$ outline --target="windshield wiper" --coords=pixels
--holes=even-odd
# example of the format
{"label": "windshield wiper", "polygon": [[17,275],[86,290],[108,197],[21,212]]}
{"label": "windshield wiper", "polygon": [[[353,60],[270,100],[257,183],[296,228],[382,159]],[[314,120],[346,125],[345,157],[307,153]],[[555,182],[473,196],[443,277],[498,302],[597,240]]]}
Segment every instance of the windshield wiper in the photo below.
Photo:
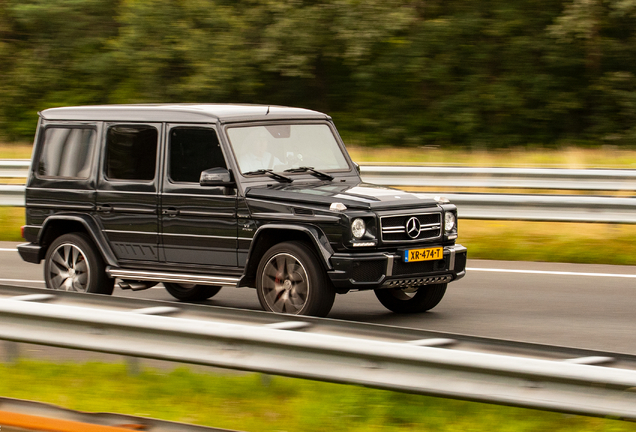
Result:
{"label": "windshield wiper", "polygon": [[279,174],[275,172],[274,173],[272,169],[257,169],[259,170],[250,171],[242,174],[245,175],[261,175],[265,174],[277,180],[291,183],[294,180],[290,178],[281,174]]}
{"label": "windshield wiper", "polygon": [[314,175],[321,178],[329,180],[333,180],[335,178],[334,177],[326,173],[316,170],[312,167],[299,167],[297,168],[293,168],[285,170],[283,171],[286,172],[296,173],[301,172],[309,172]]}

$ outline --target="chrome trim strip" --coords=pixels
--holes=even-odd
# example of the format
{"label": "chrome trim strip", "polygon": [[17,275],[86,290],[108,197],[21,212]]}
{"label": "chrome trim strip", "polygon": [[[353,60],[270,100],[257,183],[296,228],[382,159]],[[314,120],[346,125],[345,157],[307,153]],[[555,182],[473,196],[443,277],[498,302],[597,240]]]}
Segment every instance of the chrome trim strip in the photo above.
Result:
{"label": "chrome trim strip", "polygon": [[[98,189],[96,190],[92,190],[92,191],[105,194],[109,193],[118,194],[144,195],[150,195],[154,196],[159,197],[159,193],[156,191],[132,191],[116,190],[102,189]],[[152,183],[138,183],[145,186],[152,185]]]}
{"label": "chrome trim strip", "polygon": [[454,248],[453,247],[450,251],[449,268],[449,270],[453,271],[455,266],[455,258],[456,252]]}
{"label": "chrome trim strip", "polygon": [[[90,188],[57,188],[41,187],[29,186],[24,188],[27,190],[46,191],[79,192],[94,193],[95,191],[94,189]],[[73,181],[77,181],[78,179],[68,179]],[[85,179],[79,179],[81,180],[87,180]]]}
{"label": "chrome trim strip", "polygon": [[191,234],[169,233],[164,232],[162,236],[184,237],[188,237],[207,238],[228,239],[232,239],[235,240],[239,237],[233,236],[217,236],[209,235]]}
{"label": "chrome trim strip", "polygon": [[152,235],[159,235],[159,233],[157,232],[146,232],[136,231],[116,230],[103,230],[104,232],[109,233],[114,233],[129,234],[133,234]]}
{"label": "chrome trim strip", "polygon": [[236,214],[234,211],[225,213],[223,212],[213,212],[195,211],[179,210],[179,216],[196,216],[221,218],[225,217],[226,218],[235,218]]}
{"label": "chrome trim strip", "polygon": [[63,209],[72,210],[76,209],[79,210],[92,210],[96,207],[93,205],[71,205],[53,204],[33,203],[27,202],[26,205],[28,207],[51,208]]}
{"label": "chrome trim strip", "polygon": [[157,214],[157,209],[131,208],[133,207],[113,207],[109,210],[98,209],[98,211],[103,212],[124,212],[128,213],[147,214]]}
{"label": "chrome trim strip", "polygon": [[386,277],[388,277],[392,276],[393,267],[395,256],[391,254],[386,254],[385,256],[387,257],[387,261],[386,274],[385,272]]}
{"label": "chrome trim strip", "polygon": [[[177,192],[173,190],[165,191],[164,189],[163,197],[180,196],[179,197],[183,196],[204,198],[213,199],[220,199],[236,201],[237,196],[235,195],[208,194],[203,193],[199,194],[194,194]],[[196,183],[191,183],[194,185],[199,185]],[[221,185],[217,187],[222,187]]]}
{"label": "chrome trim strip", "polygon": [[116,277],[124,279],[166,282],[185,283],[189,283],[211,285],[236,286],[240,278],[228,276],[210,276],[194,274],[187,274],[160,272],[144,271],[129,270],[118,268],[107,267],[106,272],[110,277]]}

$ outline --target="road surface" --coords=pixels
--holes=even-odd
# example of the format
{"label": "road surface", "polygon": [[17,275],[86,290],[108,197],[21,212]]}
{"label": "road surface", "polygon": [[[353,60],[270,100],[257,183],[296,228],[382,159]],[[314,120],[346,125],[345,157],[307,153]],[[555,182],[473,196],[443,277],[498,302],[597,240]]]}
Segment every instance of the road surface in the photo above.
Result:
{"label": "road surface", "polygon": [[[430,312],[416,315],[395,315],[381,306],[372,292],[355,292],[337,296],[329,318],[375,323],[523,341],[629,353],[636,355],[636,266],[620,266],[469,260],[467,277],[450,285],[442,302]],[[43,287],[42,266],[23,262],[15,250],[16,243],[0,241],[0,284],[10,284]],[[260,309],[255,290],[247,289],[226,289],[205,303],[220,306],[250,309]],[[134,292],[115,289],[114,295],[173,301],[172,297],[160,286],[144,291]]]}

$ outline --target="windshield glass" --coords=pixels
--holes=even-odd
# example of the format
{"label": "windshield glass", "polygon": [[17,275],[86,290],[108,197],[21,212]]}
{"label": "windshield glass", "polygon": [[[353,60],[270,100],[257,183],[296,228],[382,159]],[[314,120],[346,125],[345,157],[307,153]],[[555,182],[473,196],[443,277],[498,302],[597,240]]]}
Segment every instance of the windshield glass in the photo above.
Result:
{"label": "windshield glass", "polygon": [[317,170],[348,170],[349,166],[329,126],[325,124],[298,124],[296,125],[280,125],[237,127],[228,128],[227,132],[241,172],[246,173],[263,169],[270,169],[276,172],[302,167],[311,167]]}

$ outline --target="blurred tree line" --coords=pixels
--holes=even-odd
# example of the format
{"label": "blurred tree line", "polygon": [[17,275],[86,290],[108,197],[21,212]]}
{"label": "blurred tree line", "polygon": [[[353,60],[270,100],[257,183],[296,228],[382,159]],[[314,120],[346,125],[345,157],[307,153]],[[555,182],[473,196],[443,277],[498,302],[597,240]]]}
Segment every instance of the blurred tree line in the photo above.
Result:
{"label": "blurred tree line", "polygon": [[158,0],[0,0],[0,133],[10,140],[29,139],[33,134],[37,111],[54,106],[107,103],[183,102],[235,102],[279,104],[311,108],[331,113],[345,137],[368,145],[457,145],[483,147],[523,145],[595,144],[636,145],[636,0]]}

